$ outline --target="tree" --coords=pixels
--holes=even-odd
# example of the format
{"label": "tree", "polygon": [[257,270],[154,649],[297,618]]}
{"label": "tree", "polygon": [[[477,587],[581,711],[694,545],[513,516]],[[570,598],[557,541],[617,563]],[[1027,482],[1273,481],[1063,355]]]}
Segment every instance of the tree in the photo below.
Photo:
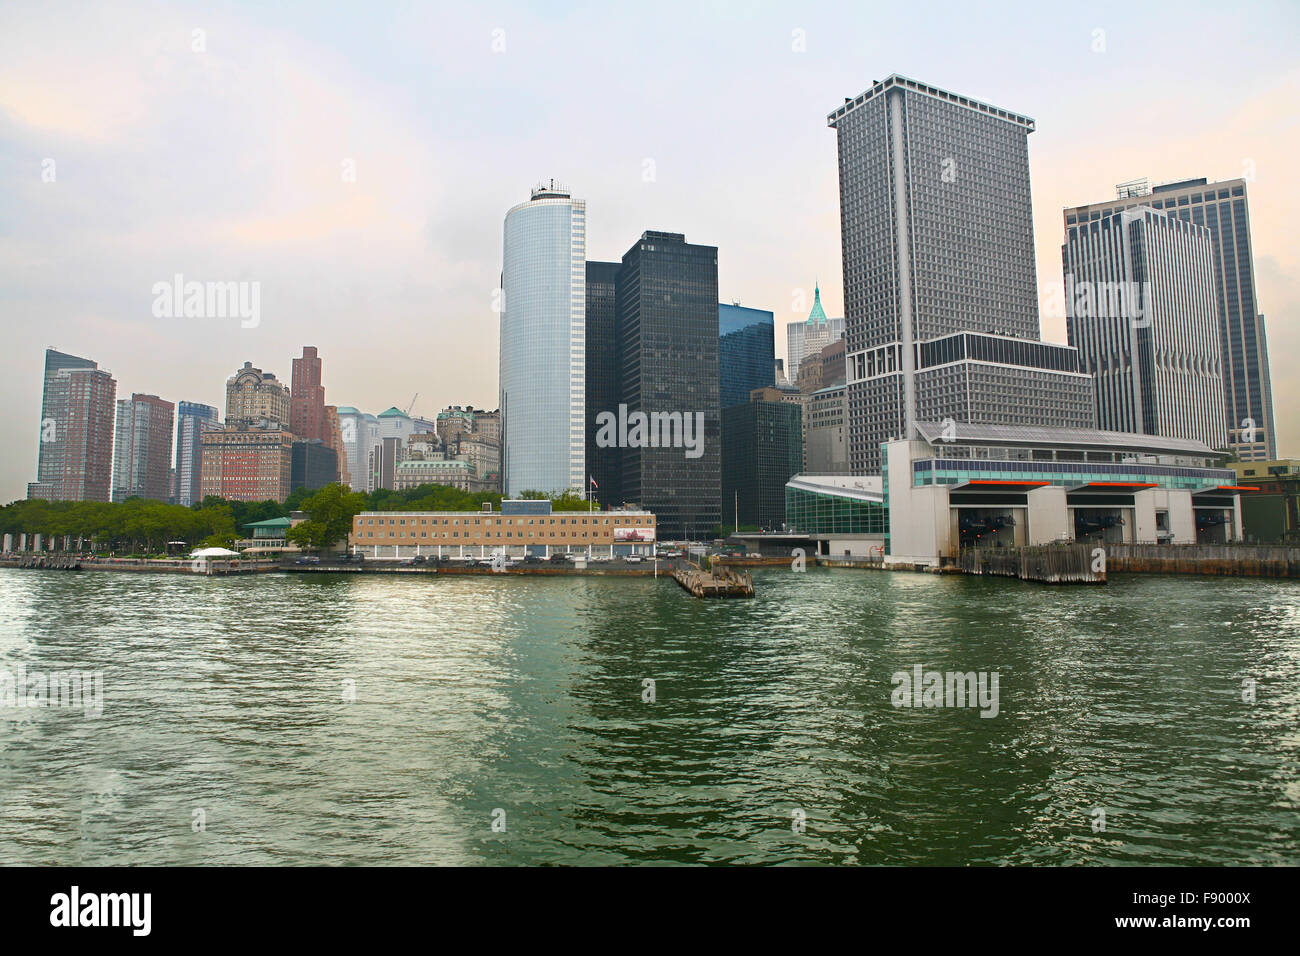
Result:
{"label": "tree", "polygon": [[309,518],[288,531],[286,537],[300,547],[315,549],[328,547],[341,539],[345,539],[352,529],[354,517],[366,508],[367,496],[352,491],[345,486],[336,483],[325,486],[303,501],[301,508]]}

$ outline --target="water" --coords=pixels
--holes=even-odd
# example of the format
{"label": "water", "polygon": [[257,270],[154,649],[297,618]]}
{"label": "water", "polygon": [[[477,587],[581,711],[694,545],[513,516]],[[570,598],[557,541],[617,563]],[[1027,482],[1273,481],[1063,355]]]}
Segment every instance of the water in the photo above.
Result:
{"label": "water", "polygon": [[[893,864],[1300,864],[1300,583],[1278,581],[1121,575],[1104,588],[1052,587],[1002,580],[836,570],[758,572],[755,601],[693,600],[668,580],[259,576],[238,579],[0,570],[0,669],[103,671],[103,717],[68,708],[0,709],[0,863],[84,865],[682,863]],[[918,663],[929,669],[999,672],[999,715],[988,720],[972,709],[895,709],[890,676]],[[1258,682],[1254,704],[1241,700],[1246,678]],[[643,702],[643,679],[654,679],[655,702]],[[491,830],[496,810],[504,811],[505,833]],[[345,681],[355,681],[356,702],[344,701]]]}

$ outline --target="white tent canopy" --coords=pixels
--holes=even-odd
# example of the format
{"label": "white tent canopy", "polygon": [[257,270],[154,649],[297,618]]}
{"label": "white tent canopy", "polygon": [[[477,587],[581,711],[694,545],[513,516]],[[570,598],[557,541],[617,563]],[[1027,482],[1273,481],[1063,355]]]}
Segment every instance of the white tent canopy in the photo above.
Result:
{"label": "white tent canopy", "polygon": [[225,548],[217,547],[211,547],[196,550],[191,553],[190,558],[207,558],[230,557],[238,557],[240,553]]}

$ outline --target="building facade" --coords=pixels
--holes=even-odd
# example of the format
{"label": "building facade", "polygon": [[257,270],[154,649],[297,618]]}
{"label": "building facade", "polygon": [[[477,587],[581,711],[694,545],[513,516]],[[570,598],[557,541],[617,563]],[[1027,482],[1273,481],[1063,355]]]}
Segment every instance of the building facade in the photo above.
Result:
{"label": "building facade", "polygon": [[289,388],[280,383],[273,373],[263,371],[246,361],[243,367],[227,380],[226,391],[226,424],[264,425],[274,427],[288,426],[291,419],[291,397]]}
{"label": "building facade", "polygon": [[500,409],[503,419],[502,474],[506,494],[514,496],[523,491],[561,492],[572,489],[586,493],[585,437],[586,313],[586,205],[552,183],[534,188],[528,201],[512,208],[505,217],[500,332]]}
{"label": "building facade", "polygon": [[503,501],[500,512],[364,512],[355,516],[349,546],[372,559],[401,559],[417,555],[485,558],[498,551],[516,559],[527,556],[547,558],[556,553],[578,553],[607,556],[653,555],[657,535],[656,516],[646,511],[552,512],[549,500]]}
{"label": "building facade", "polygon": [[689,244],[682,234],[648,231],[624,255],[616,284],[618,335],[621,352],[619,409],[604,410],[632,422],[635,415],[662,416],[644,440],[638,440],[634,428],[620,429],[621,497],[655,513],[661,534],[669,540],[699,540],[720,524],[720,423],[718,350],[717,247]]}
{"label": "building facade", "polygon": [[752,389],[774,385],[774,316],[772,312],[740,306],[739,304],[718,304],[719,369],[719,402],[722,409],[748,402]]}
{"label": "building facade", "polygon": [[[1079,373],[1074,351],[1040,345],[1027,140],[1035,122],[1028,117],[894,74],[832,112],[827,123],[837,131],[844,277],[850,468],[860,473],[881,471],[881,442],[914,433],[919,414],[961,420],[967,409],[988,407],[987,421],[1083,427],[1095,424],[1090,378]],[[983,343],[992,351],[1020,357],[1015,365],[959,356],[939,365],[932,360],[962,345],[953,338],[965,332],[1024,344],[1024,348]],[[1041,407],[1037,396],[1059,396],[1052,407]],[[927,350],[933,363],[923,366]]]}
{"label": "building facade", "polygon": [[620,504],[623,500],[620,450],[616,445],[602,447],[598,441],[600,413],[616,411],[622,399],[621,350],[619,339],[616,288],[621,262],[588,261],[586,267],[586,453],[589,495],[604,506]]}
{"label": "building facade", "polygon": [[761,530],[780,531],[785,521],[785,486],[790,479],[801,471],[803,454],[801,405],[789,402],[753,400],[722,409],[721,505],[723,526],[756,527]]}
{"label": "building facade", "polygon": [[37,480],[28,484],[28,498],[78,501],[83,500],[107,502],[111,496],[111,490],[116,382],[106,370],[99,369],[94,361],[47,349],[45,356],[41,422],[38,451]]}
{"label": "building facade", "polygon": [[176,486],[175,497],[176,503],[188,507],[201,501],[202,463],[202,435],[206,432],[220,429],[218,408],[199,403],[180,401],[177,407],[175,453]]}
{"label": "building facade", "polygon": [[322,384],[322,362],[315,347],[304,347],[302,357],[292,360],[290,403],[290,430],[301,439],[325,441],[329,440],[325,409],[325,390]]}
{"label": "building facade", "polygon": [[322,441],[297,439],[293,442],[291,451],[290,492],[300,488],[313,491],[338,481],[338,462],[336,452]]}
{"label": "building facade", "polygon": [[112,500],[118,502],[134,497],[167,502],[171,497],[170,474],[173,458],[173,429],[176,406],[155,396],[135,393],[130,398],[117,401]]}
{"label": "building facade", "polygon": [[229,425],[223,429],[204,433],[201,438],[202,464],[200,499],[211,495],[233,500],[283,502],[290,495],[295,435],[286,429],[253,427],[243,424]]}
{"label": "building facade", "polygon": [[1277,451],[1265,323],[1256,293],[1246,180],[1238,179],[1212,183],[1200,178],[1151,187],[1145,179],[1121,185],[1116,199],[1064,209],[1063,216],[1067,237],[1071,228],[1088,226],[1121,209],[1147,206],[1210,230],[1213,240],[1214,268],[1228,444],[1241,460],[1276,459]]}
{"label": "building facade", "polygon": [[1070,344],[1079,348],[1082,369],[1093,376],[1098,424],[1102,429],[1195,439],[1216,448],[1225,448],[1227,438],[1212,234],[1208,228],[1148,207],[1139,206],[1115,211],[1068,227],[1063,252],[1067,325]]}
{"label": "building facade", "polygon": [[819,352],[828,345],[844,336],[845,328],[845,318],[828,318],[820,301],[820,291],[818,283],[815,287],[814,303],[806,321],[789,323],[786,328],[788,361],[786,369],[789,380],[793,383],[797,381],[803,360],[812,354]]}
{"label": "building facade", "polygon": [[847,386],[841,382],[813,392],[804,406],[804,443],[802,472],[817,475],[840,475],[849,473],[847,437]]}

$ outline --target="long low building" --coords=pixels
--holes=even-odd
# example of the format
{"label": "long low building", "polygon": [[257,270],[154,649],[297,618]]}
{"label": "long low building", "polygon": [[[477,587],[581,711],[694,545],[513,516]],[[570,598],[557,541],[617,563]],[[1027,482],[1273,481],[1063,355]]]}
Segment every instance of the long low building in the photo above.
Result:
{"label": "long low building", "polygon": [[1010,547],[1068,541],[1128,543],[1213,544],[1242,540],[1241,496],[1256,490],[1241,485],[1235,472],[1218,464],[1221,454],[1199,441],[1109,431],[946,422],[917,422],[917,438],[882,443],[884,472],[880,479],[800,475],[787,484],[787,520],[790,530],[828,538],[821,554],[882,554],[886,564],[939,566],[967,547]]}
{"label": "long low building", "polygon": [[487,503],[482,512],[428,512],[388,511],[359,513],[354,519],[349,548],[373,559],[399,559],[421,555],[439,557],[487,557],[500,550],[511,557],[533,556],[547,559],[551,554],[576,552],[606,556],[653,555],[656,538],[656,516],[647,511],[552,512],[550,500],[505,500],[499,512],[493,512]]}

